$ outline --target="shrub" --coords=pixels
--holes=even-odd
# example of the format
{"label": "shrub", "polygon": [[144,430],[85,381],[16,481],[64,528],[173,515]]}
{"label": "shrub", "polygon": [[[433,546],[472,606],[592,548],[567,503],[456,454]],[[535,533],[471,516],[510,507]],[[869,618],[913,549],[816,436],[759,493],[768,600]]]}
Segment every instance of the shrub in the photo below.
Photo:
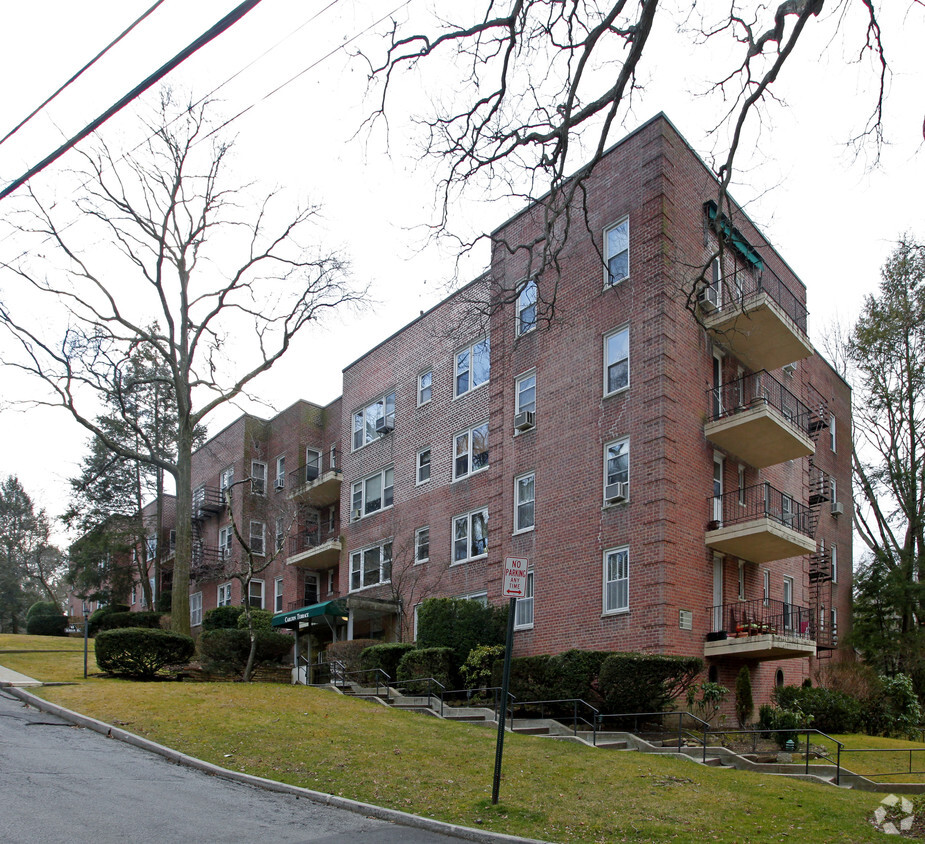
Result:
{"label": "shrub", "polygon": [[117,612],[106,614],[99,621],[99,630],[107,630],[133,627],[153,629],[158,629],[162,628],[161,621],[164,614],[157,612]]}
{"label": "shrub", "polygon": [[99,608],[92,613],[88,619],[88,635],[93,638],[100,629],[101,619],[110,613],[123,612],[129,612],[130,606],[119,604],[111,604]]}
{"label": "shrub", "polygon": [[203,618],[203,631],[221,629],[236,629],[238,626],[238,618],[244,611],[244,607],[239,605],[235,606],[226,605],[228,606],[220,606],[206,612]]}
{"label": "shrub", "polygon": [[[222,673],[243,675],[250,652],[250,637],[247,630],[224,628],[203,631],[198,640],[199,653],[204,667]],[[280,663],[291,651],[294,639],[286,634],[257,630],[254,669],[261,665],[269,663]]]}
{"label": "shrub", "polygon": [[30,606],[26,614],[27,621],[36,616],[55,616],[61,614],[61,609],[55,602],[45,601],[37,601]]}
{"label": "shrub", "polygon": [[441,647],[452,648],[454,655],[454,667],[462,666],[472,649],[479,645],[489,645],[504,644],[506,638],[507,616],[508,606],[496,607],[471,600],[452,598],[431,598],[422,602],[418,611],[418,631],[417,646],[422,649]]}
{"label": "shrub", "polygon": [[152,678],[165,666],[185,663],[192,657],[195,647],[192,637],[168,631],[143,628],[120,628],[101,632],[95,639],[95,651],[97,663],[103,671],[119,676],[142,679]]}
{"label": "shrub", "polygon": [[735,689],[735,710],[737,719],[740,727],[744,729],[752,715],[754,708],[750,675],[750,671],[747,665],[743,665],[737,675]]}
{"label": "shrub", "polygon": [[863,728],[864,703],[840,691],[820,687],[784,686],[775,690],[774,698],[782,709],[804,713],[812,717],[813,728],[828,733],[847,733],[856,732]]}
{"label": "shrub", "polygon": [[[273,613],[267,610],[252,608],[250,614],[254,631],[273,631],[272,623]],[[247,614],[241,606],[241,612],[238,617],[236,626],[241,629],[248,630]]]}
{"label": "shrub", "polygon": [[808,725],[808,721],[813,717],[804,715],[801,711],[795,711],[774,707],[770,705],[762,705],[759,710],[759,719],[758,728],[771,735],[780,748],[784,748],[788,740],[792,740],[796,746],[798,741],[797,730]]}
{"label": "shrub", "polygon": [[26,632],[32,635],[61,636],[66,635],[67,618],[56,603],[52,602],[39,601],[31,605],[26,615]]}
{"label": "shrub", "polygon": [[471,651],[460,669],[461,678],[466,689],[483,689],[491,684],[493,668],[497,660],[503,660],[504,650],[504,645],[479,645]]}
{"label": "shrub", "polygon": [[[541,655],[530,657],[514,657],[511,662],[510,691],[518,700],[557,700],[582,699],[599,709],[604,702],[600,692],[600,678],[601,666],[613,653],[604,651],[588,651],[573,649],[556,655]],[[500,657],[493,667],[492,686],[501,686],[503,665]]]}
{"label": "shrub", "polygon": [[914,690],[912,678],[905,674],[898,674],[892,677],[880,676],[878,691],[868,699],[864,714],[865,728],[869,734],[901,737],[914,735],[914,727],[921,723],[922,713]]}
{"label": "shrub", "polygon": [[722,705],[729,694],[729,689],[721,684],[707,681],[700,684],[693,684],[686,689],[686,698],[689,712],[702,720],[712,723]]}
{"label": "shrub", "polygon": [[361,655],[364,650],[373,645],[379,644],[378,640],[370,639],[356,639],[348,641],[334,642],[327,646],[326,653],[329,661],[336,660],[343,663],[347,672],[359,671],[361,667]]}
{"label": "shrub", "polygon": [[696,657],[683,657],[629,653],[615,653],[607,657],[600,667],[599,686],[605,708],[612,713],[627,713],[660,712],[688,688],[702,670],[704,661]]}
{"label": "shrub", "polygon": [[[454,649],[446,647],[409,650],[401,659],[397,668],[397,680],[401,683],[404,690],[412,694],[420,694],[427,691],[428,686],[426,682],[414,683],[405,685],[405,681],[421,678],[434,678],[447,689],[452,689],[454,685]],[[440,692],[438,688],[433,688],[434,693]]]}
{"label": "shrub", "polygon": [[385,672],[390,680],[397,678],[398,665],[403,656],[417,646],[413,643],[395,642],[397,643],[382,643],[370,646],[363,650],[360,655],[361,670],[372,672],[373,669],[380,669]]}
{"label": "shrub", "polygon": [[[551,667],[552,656],[548,655],[538,655],[529,657],[514,657],[511,661],[509,691],[519,700],[545,700],[554,699],[555,683],[556,679]],[[501,687],[503,664],[501,659],[497,659],[493,667],[492,678],[492,686]]]}

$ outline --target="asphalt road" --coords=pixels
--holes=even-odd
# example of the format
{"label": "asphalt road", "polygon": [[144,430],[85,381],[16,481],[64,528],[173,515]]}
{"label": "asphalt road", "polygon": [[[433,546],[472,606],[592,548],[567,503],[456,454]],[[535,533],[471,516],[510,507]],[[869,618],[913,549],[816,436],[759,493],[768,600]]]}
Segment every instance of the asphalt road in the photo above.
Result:
{"label": "asphalt road", "polygon": [[288,844],[298,842],[405,844],[462,840],[391,823],[297,797],[269,792],[177,765],[157,755],[86,729],[75,727],[39,711],[0,690],[0,839],[7,844],[64,844],[68,842],[91,842],[95,844],[168,843],[259,842],[263,844]]}

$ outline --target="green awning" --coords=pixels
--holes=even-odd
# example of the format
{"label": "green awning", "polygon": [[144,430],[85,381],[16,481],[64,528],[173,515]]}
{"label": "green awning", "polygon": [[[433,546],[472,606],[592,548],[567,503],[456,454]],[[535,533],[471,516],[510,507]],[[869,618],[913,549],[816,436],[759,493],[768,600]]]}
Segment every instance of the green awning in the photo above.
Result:
{"label": "green awning", "polygon": [[348,612],[342,602],[335,600],[307,606],[284,613],[280,613],[273,616],[272,621],[272,627],[285,627],[298,628],[301,622],[326,615],[333,616],[344,616]]}
{"label": "green awning", "polygon": [[[728,218],[723,213],[719,220],[719,229],[734,249],[740,253],[743,258],[759,270],[763,268],[763,261],[755,249],[746,239],[738,229],[732,226]],[[710,200],[704,203],[704,208],[711,222],[715,222],[717,218],[718,208],[716,201]]]}

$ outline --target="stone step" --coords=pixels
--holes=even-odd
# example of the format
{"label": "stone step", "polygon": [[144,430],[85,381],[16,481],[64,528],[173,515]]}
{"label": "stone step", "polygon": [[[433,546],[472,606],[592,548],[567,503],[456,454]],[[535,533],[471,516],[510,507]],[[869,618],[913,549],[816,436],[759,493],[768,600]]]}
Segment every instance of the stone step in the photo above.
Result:
{"label": "stone step", "polygon": [[513,732],[526,735],[548,735],[550,731],[549,727],[514,727]]}

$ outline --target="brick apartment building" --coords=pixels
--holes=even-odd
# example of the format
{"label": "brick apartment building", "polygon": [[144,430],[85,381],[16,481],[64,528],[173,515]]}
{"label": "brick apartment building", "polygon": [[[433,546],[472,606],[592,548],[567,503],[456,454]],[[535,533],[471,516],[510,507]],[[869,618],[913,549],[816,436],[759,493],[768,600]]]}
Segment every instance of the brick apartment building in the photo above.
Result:
{"label": "brick apartment building", "polygon": [[[417,605],[428,596],[460,596],[501,603],[501,562],[509,554],[530,559],[529,597],[517,603],[515,653],[528,654],[587,648],[704,656],[712,678],[731,686],[742,663],[749,664],[758,700],[776,684],[800,682],[815,661],[833,655],[849,622],[852,568],[850,443],[851,390],[807,340],[806,288],[740,209],[719,216],[723,258],[713,262],[709,285],[693,291],[697,271],[718,251],[714,178],[669,121],[661,114],[613,146],[588,182],[587,227],[577,225],[559,256],[559,274],[530,277],[524,253],[496,247],[489,271],[344,368],[342,397],[323,408],[301,400],[269,421],[243,415],[196,453],[194,475],[198,544],[191,603],[194,625],[208,608],[245,599],[223,574],[237,557],[221,489],[240,479],[232,497],[234,517],[256,546],[283,549],[251,587],[250,602],[279,613],[276,624],[302,631],[313,656],[334,638],[413,639]],[[529,207],[494,232],[495,242],[528,243],[539,233],[541,212]],[[538,301],[557,284],[555,320],[538,319]],[[506,306],[493,299],[499,289],[516,292]]]}

